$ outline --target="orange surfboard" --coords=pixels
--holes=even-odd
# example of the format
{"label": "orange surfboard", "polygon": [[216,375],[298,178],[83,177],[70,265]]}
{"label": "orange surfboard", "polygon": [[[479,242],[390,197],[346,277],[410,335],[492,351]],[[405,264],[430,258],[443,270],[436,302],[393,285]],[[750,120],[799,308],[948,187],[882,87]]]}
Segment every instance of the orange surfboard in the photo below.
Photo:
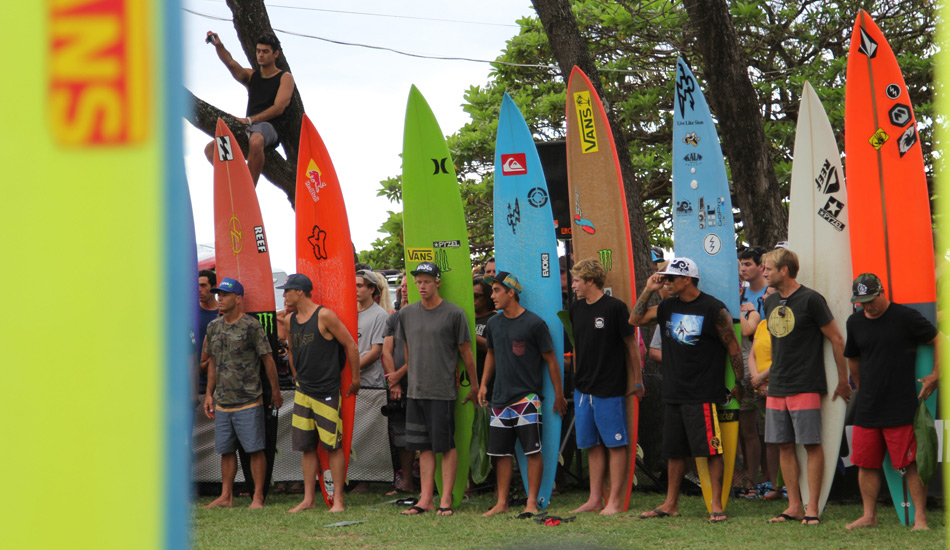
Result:
{"label": "orange surfboard", "polygon": [[[845,131],[847,187],[853,274],[874,273],[881,279],[888,297],[893,301],[915,309],[936,325],[935,261],[930,203],[923,159],[912,103],[896,58],[885,37],[869,15],[863,9],[857,16],[851,42],[847,72]],[[892,466],[890,457],[886,455],[883,469],[900,521],[909,526],[914,518],[914,508],[903,477]],[[930,373],[933,367],[933,347],[919,346],[917,352],[916,375],[920,378]],[[936,395],[925,401],[932,414],[936,411]]]}
{"label": "orange surfboard", "polygon": [[[597,257],[608,271],[604,291],[630,305],[636,298],[631,236],[623,182],[615,144],[603,105],[586,74],[575,65],[570,76],[567,93],[567,164],[569,197],[572,216],[572,241],[574,261]],[[628,509],[635,473],[639,415],[639,399],[635,396],[626,397],[628,438],[628,465],[622,501],[624,510]],[[633,390],[633,379],[627,379],[627,394]]]}
{"label": "orange surfboard", "polygon": [[[323,305],[336,313],[356,341],[358,321],[355,278],[355,264],[345,204],[337,175],[323,141],[308,117],[303,115],[297,164],[296,205],[296,241],[297,271],[307,275],[314,284],[312,300],[319,305]],[[348,466],[351,447],[356,395],[344,395],[352,382],[351,366],[347,361],[341,373],[341,413],[343,428],[344,472]],[[322,474],[317,477],[327,505],[332,507],[334,491],[342,489],[345,480],[333,480],[329,468],[328,452],[318,445],[318,453]]]}
{"label": "orange surfboard", "polygon": [[[215,137],[214,180],[215,258],[218,282],[228,276],[241,282],[245,290],[243,305],[244,312],[257,318],[263,327],[274,352],[278,350],[273,279],[266,235],[255,188],[242,152],[228,126],[219,118],[217,122]],[[271,387],[261,363],[261,377],[265,407],[265,455],[267,462],[265,482],[265,497],[271,481],[276,450],[277,430],[277,415],[270,408]],[[246,481],[250,481],[250,468],[243,456],[241,462]]]}

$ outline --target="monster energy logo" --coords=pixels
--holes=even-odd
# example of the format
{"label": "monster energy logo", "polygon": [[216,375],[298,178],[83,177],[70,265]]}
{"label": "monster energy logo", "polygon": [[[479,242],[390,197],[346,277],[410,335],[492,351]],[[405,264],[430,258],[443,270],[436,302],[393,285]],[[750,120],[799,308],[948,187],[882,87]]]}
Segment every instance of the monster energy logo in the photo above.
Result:
{"label": "monster energy logo", "polygon": [[612,270],[612,249],[603,249],[598,251],[599,256],[601,262],[604,266],[607,271]]}
{"label": "monster energy logo", "polygon": [[437,248],[434,254],[435,262],[443,273],[451,271],[449,264],[446,250],[443,248]]}
{"label": "monster energy logo", "polygon": [[265,333],[269,334],[273,333],[275,329],[274,322],[275,314],[272,312],[261,312],[255,314],[264,329]]}

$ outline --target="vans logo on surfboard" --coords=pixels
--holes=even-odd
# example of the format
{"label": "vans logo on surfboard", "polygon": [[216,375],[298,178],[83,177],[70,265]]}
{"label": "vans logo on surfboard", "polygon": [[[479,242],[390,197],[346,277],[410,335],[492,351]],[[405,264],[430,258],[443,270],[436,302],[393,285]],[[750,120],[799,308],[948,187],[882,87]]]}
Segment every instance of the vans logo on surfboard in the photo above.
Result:
{"label": "vans logo on surfboard", "polygon": [[581,149],[583,154],[595,152],[599,150],[593,114],[592,104],[589,91],[574,92],[574,102],[576,110],[581,141]]}
{"label": "vans logo on surfboard", "polygon": [[408,248],[406,252],[406,260],[412,262],[434,262],[434,252],[432,248]]}
{"label": "vans logo on surfboard", "polygon": [[502,173],[506,176],[527,174],[526,159],[526,155],[523,153],[517,153],[513,154],[504,154],[501,156],[502,164]]}

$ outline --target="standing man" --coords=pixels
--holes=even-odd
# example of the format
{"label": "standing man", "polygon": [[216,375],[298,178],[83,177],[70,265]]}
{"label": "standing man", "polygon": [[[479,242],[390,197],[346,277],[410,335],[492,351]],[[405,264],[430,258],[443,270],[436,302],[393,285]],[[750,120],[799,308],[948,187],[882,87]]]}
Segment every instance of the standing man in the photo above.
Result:
{"label": "standing man", "polygon": [[236,446],[239,441],[249,456],[255,486],[251,509],[263,508],[266,461],[264,454],[264,406],[259,361],[263,360],[272,391],[272,404],[279,409],[283,402],[279,387],[271,348],[260,322],[252,316],[243,313],[243,285],[232,278],[225,278],[211,291],[218,294],[220,316],[209,324],[204,349],[209,355],[208,378],[204,408],[206,416],[215,421],[215,452],[221,454],[222,494],[204,508],[231,507],[233,503],[233,484],[237,466]]}
{"label": "standing man", "polygon": [[402,513],[408,515],[418,515],[434,509],[433,493],[435,481],[436,453],[442,453],[442,488],[437,515],[453,515],[452,502],[452,491],[455,481],[458,457],[454,444],[455,410],[458,387],[457,368],[458,358],[462,359],[472,387],[463,402],[475,400],[478,394],[478,386],[467,318],[463,309],[440,298],[441,270],[434,262],[422,262],[411,272],[421,300],[400,309],[398,333],[405,342],[408,379],[407,420],[407,449],[420,451],[420,477],[421,491],[418,503]]}
{"label": "standing man", "polygon": [[[356,288],[357,292],[359,365],[361,388],[382,391],[364,391],[357,399],[356,404],[351,458],[348,475],[349,480],[360,482],[353,487],[353,492],[359,493],[366,492],[369,488],[364,480],[373,478],[366,474],[380,469],[373,465],[381,460],[380,454],[388,449],[381,444],[387,439],[387,427],[380,410],[386,403],[386,382],[381,359],[387,313],[377,302],[385,283],[378,274],[371,270],[358,270],[356,274]],[[389,457],[388,451],[384,456]]]}
{"label": "standing man", "polygon": [[489,376],[486,387],[486,381],[483,377],[485,358],[487,350],[487,322],[497,314],[492,295],[492,286],[487,282],[489,275],[484,278],[476,277],[473,281],[473,287],[475,314],[476,362],[476,370],[478,379],[486,391],[486,395],[492,396],[493,378]]}
{"label": "standing man", "polygon": [[407,389],[405,350],[405,342],[398,334],[399,310],[408,304],[407,278],[404,274],[397,295],[397,308],[387,319],[385,327],[382,360],[389,391],[389,402],[394,407],[388,407],[388,421],[392,445],[396,450],[399,462],[394,478],[394,489],[386,494],[390,496],[403,492],[409,493],[414,490],[412,467],[415,453],[406,447],[406,428],[405,393]]}
{"label": "standing man", "polygon": [[938,367],[936,352],[932,373],[919,380],[923,385],[919,395],[914,387],[917,347],[921,345],[936,345],[938,332],[935,326],[914,309],[888,301],[879,277],[871,273],[858,275],[852,286],[852,303],[863,305],[863,310],[852,314],[846,324],[847,338],[844,354],[848,359],[852,377],[859,391],[856,398],[851,461],[859,467],[859,481],[864,509],[862,517],[847,525],[848,529],[877,526],[876,502],[880,486],[880,472],[885,451],[889,453],[895,469],[906,470],[905,481],[915,508],[914,530],[927,530],[926,513],[926,486],[922,484],[916,465],[916,442],[912,425],[918,400],[927,399],[937,387]]}
{"label": "standing man", "polygon": [[[353,365],[358,365],[358,347],[352,336],[334,312],[313,302],[311,296],[313,284],[305,274],[292,274],[280,288],[284,290],[285,305],[296,310],[285,319],[285,327],[290,337],[290,357],[296,373],[296,386],[292,424],[292,449],[303,453],[302,464],[305,494],[302,502],[288,512],[293,513],[316,507],[316,477],[320,470],[318,462],[318,445],[328,451],[330,471],[334,482],[333,503],[330,512],[344,511],[345,456],[342,446],[343,426],[340,411],[341,372],[347,360]],[[360,388],[359,369],[351,368],[354,375],[346,396],[357,394]]]}
{"label": "standing man", "polygon": [[[821,443],[821,422],[820,395],[828,393],[822,348],[825,337],[831,342],[838,371],[838,383],[832,398],[849,399],[851,391],[843,355],[844,339],[833,320],[833,316],[824,299],[819,293],[796,282],[799,266],[797,254],[785,248],[776,248],[763,256],[764,273],[769,285],[778,291],[765,298],[766,318],[772,344],[772,364],[770,368],[766,415],[765,442],[779,445],[781,470],[786,484],[789,504],[786,510],[769,521],[780,522],[799,520],[806,525],[820,523],[818,504],[822,482],[824,455]],[[800,467],[795,450],[795,444],[804,444],[808,462],[807,475],[810,501],[803,507],[799,483]]]}
{"label": "standing man", "polygon": [[550,332],[545,321],[520,305],[521,284],[514,275],[503,271],[485,280],[491,284],[493,305],[503,313],[495,316],[489,322],[487,334],[487,348],[484,371],[478,396],[479,406],[489,405],[487,382],[497,370],[497,382],[490,400],[491,412],[488,441],[488,455],[496,458],[497,504],[482,516],[487,517],[508,511],[508,496],[513,469],[512,462],[516,441],[520,442],[526,456],[528,471],[527,500],[525,510],[519,517],[528,518],[538,513],[538,496],[543,473],[541,437],[541,405],[543,382],[543,370],[546,364],[555,392],[553,409],[561,416],[567,411],[560,374]]}
{"label": "standing man", "polygon": [[[225,47],[216,33],[208,31],[206,41],[214,45],[219,58],[228,69],[233,78],[245,86],[249,92],[245,118],[237,120],[247,125],[248,143],[247,166],[256,186],[265,161],[264,152],[266,148],[275,147],[283,137],[283,113],[290,103],[295,86],[292,74],[276,68],[276,61],[281,52],[279,40],[272,34],[265,34],[258,39],[256,47],[257,70],[243,67],[234,59]],[[206,157],[212,164],[217,147],[214,139],[205,148]]]}
{"label": "standing man", "polygon": [[[717,406],[729,398],[724,389],[724,368],[727,351],[737,380],[741,380],[743,370],[740,347],[735,337],[732,318],[722,301],[698,290],[699,267],[689,258],[676,258],[671,261],[665,270],[651,276],[635,305],[629,321],[633,324],[647,323],[655,315],[662,340],[662,363],[666,371],[663,378],[663,454],[668,457],[667,500],[660,506],[639,516],[644,519],[678,515],[678,495],[689,457],[707,457],[712,496],[710,522],[717,523],[727,520],[721,501],[724,465]],[[654,313],[648,306],[651,296],[665,286],[671,296],[660,303]],[[741,392],[737,383],[734,394]]]}
{"label": "standing man", "polygon": [[[627,473],[626,387],[628,375],[634,378],[634,390],[630,393],[642,399],[643,391],[640,357],[635,329],[628,322],[628,308],[622,301],[605,294],[603,290],[607,274],[603,265],[596,259],[587,259],[579,262],[571,269],[573,289],[578,299],[569,308],[574,334],[574,380],[575,424],[577,448],[588,449],[590,481],[590,499],[571,513],[601,510],[601,515],[610,515],[622,511],[622,489]],[[603,482],[608,472],[610,480],[609,497],[605,507],[603,503],[604,490]]]}
{"label": "standing man", "polygon": [[[756,496],[755,486],[760,466],[762,449],[764,441],[764,419],[760,413],[766,409],[765,396],[759,394],[752,386],[748,368],[743,368],[744,375],[742,379],[737,378],[737,383],[741,383],[745,392],[740,404],[739,416],[740,446],[744,472],[736,476],[737,486],[746,484],[739,495],[748,498]],[[743,282],[740,292],[740,325],[743,365],[748,365],[753,345],[753,338],[760,319],[764,318],[764,296],[769,287],[764,277],[761,259],[764,249],[752,246],[739,253],[739,264],[740,278]]]}
{"label": "standing man", "polygon": [[[199,329],[197,342],[199,350],[203,350],[208,324],[219,316],[218,303],[211,289],[217,285],[216,274],[213,270],[200,270],[198,278],[199,300]],[[203,393],[206,387],[209,356],[202,352],[199,365],[199,391]]]}

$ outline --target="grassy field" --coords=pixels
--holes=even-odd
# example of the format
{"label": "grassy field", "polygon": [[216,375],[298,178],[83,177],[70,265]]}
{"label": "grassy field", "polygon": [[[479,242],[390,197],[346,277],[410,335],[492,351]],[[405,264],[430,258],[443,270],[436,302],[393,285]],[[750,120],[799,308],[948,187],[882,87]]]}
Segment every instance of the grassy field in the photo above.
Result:
{"label": "grassy field", "polygon": [[[293,549],[322,547],[387,549],[392,548],[652,548],[762,548],[787,547],[817,549],[886,548],[947,548],[942,510],[928,510],[930,532],[912,532],[898,523],[892,506],[879,505],[879,528],[848,532],[844,525],[861,515],[861,505],[830,503],[819,526],[806,527],[799,524],[768,524],[766,520],[784,510],[785,502],[731,500],[728,507],[729,520],[723,524],[711,525],[700,497],[682,497],[680,508],[683,517],[640,521],[635,515],[661,504],[663,496],[656,493],[634,493],[629,512],[608,518],[589,513],[557,526],[543,526],[531,520],[514,519],[517,512],[485,519],[479,515],[490,507],[494,499],[486,493],[465,501],[454,517],[440,517],[430,512],[417,518],[398,515],[403,508],[388,503],[382,488],[372,493],[347,496],[348,511],[331,516],[322,508],[292,515],[285,512],[299,502],[301,495],[272,495],[264,510],[248,511],[249,498],[236,498],[234,509],[201,509],[211,498],[202,498],[196,503],[193,518],[193,546],[198,549],[245,548]],[[585,500],[587,494],[577,491],[555,496],[548,513],[565,517]],[[339,521],[365,521],[355,526],[325,527]]]}

